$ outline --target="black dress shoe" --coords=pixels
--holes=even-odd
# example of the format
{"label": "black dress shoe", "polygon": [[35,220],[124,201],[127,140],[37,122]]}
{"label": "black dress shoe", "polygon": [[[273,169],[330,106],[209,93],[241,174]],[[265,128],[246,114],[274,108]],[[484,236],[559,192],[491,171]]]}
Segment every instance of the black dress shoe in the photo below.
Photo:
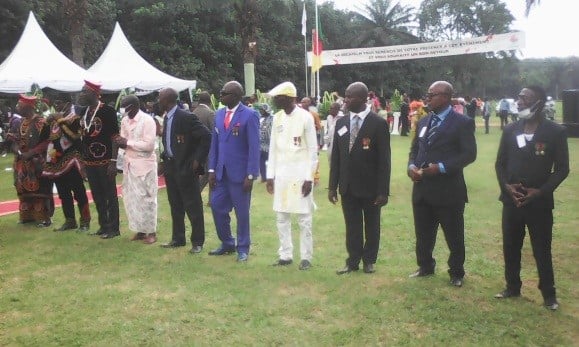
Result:
{"label": "black dress shoe", "polygon": [[545,299],[544,304],[546,308],[553,311],[557,310],[559,308],[559,304],[556,298],[557,297],[552,297]]}
{"label": "black dress shoe", "polygon": [[351,267],[348,265],[345,266],[345,267],[341,269],[336,271],[337,276],[338,275],[341,275],[349,273],[354,271],[358,271],[359,269],[360,268],[355,268]]}
{"label": "black dress shoe", "polygon": [[230,254],[235,253],[236,251],[234,247],[224,247],[222,246],[218,248],[210,251],[208,254],[211,255],[216,256]]}
{"label": "black dress shoe", "polygon": [[519,291],[515,291],[508,289],[506,289],[496,294],[494,297],[498,299],[502,299],[516,297],[520,297],[520,293]]}
{"label": "black dress shoe", "polygon": [[47,219],[49,220],[42,221],[39,223],[37,225],[38,228],[45,228],[50,226],[51,224],[52,226],[52,221],[51,219]]}
{"label": "black dress shoe", "polygon": [[100,236],[106,233],[106,231],[100,228],[95,232],[93,233],[89,233],[89,235],[94,236]]}
{"label": "black dress shoe", "polygon": [[450,284],[453,286],[458,287],[462,287],[464,281],[463,278],[457,277],[452,277],[450,280]]}
{"label": "black dress shoe", "polygon": [[120,232],[108,232],[110,233],[105,233],[101,235],[100,236],[101,239],[111,239],[115,237],[120,236]]}
{"label": "black dress shoe", "polygon": [[185,246],[185,243],[178,243],[174,241],[170,241],[172,242],[166,243],[161,245],[162,248],[174,248],[181,247]]}
{"label": "black dress shoe", "polygon": [[430,276],[434,274],[434,270],[428,271],[424,270],[419,268],[417,271],[409,275],[410,278],[423,277]]}
{"label": "black dress shoe", "polygon": [[299,266],[299,270],[307,270],[311,268],[311,266],[312,266],[310,261],[306,259],[305,259],[301,261]]}
{"label": "black dress shoe", "polygon": [[75,220],[73,219],[71,220],[67,220],[61,227],[57,228],[54,229],[55,232],[60,232],[77,228],[77,224]]}
{"label": "black dress shoe", "polygon": [[192,254],[197,254],[202,252],[203,247],[198,245],[193,245],[189,252]]}
{"label": "black dress shoe", "polygon": [[374,264],[364,264],[363,267],[363,272],[369,274],[376,272],[375,271]]}
{"label": "black dress shoe", "polygon": [[293,263],[293,260],[291,259],[286,260],[282,259],[279,259],[278,261],[272,264],[272,266],[285,266],[289,265]]}

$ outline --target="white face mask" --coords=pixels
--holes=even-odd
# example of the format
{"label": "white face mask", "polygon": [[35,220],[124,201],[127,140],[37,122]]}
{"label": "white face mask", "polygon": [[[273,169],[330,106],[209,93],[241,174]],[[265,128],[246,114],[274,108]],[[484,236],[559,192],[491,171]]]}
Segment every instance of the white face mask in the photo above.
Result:
{"label": "white face mask", "polygon": [[524,109],[518,112],[518,117],[521,119],[526,120],[532,118],[535,114],[538,108],[538,106],[540,103],[540,101],[536,101],[531,107],[527,108]]}

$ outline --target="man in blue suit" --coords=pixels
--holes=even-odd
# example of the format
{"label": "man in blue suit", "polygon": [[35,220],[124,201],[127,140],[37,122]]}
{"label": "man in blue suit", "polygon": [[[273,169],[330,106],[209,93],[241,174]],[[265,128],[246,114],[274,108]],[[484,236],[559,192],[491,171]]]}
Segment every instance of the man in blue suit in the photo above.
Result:
{"label": "man in blue suit", "polygon": [[[259,140],[259,116],[256,111],[251,108],[244,106],[241,102],[244,92],[243,87],[236,81],[231,81],[226,83],[220,92],[220,100],[226,107],[219,109],[216,113],[208,164],[209,174],[208,180],[212,191],[210,201],[217,233],[221,243],[220,247],[209,252],[209,255],[221,255],[233,253],[237,250],[238,255],[237,262],[245,262],[248,258],[250,243],[250,224],[249,211],[253,182],[259,174],[260,145]],[[234,208],[237,220],[237,248],[235,240],[232,236],[230,222],[230,212]]]}
{"label": "man in blue suit", "polygon": [[438,225],[442,227],[450,253],[448,263],[451,286],[461,287],[463,283],[465,254],[464,233],[464,213],[465,203],[468,202],[466,185],[462,170],[476,159],[477,151],[474,133],[475,127],[474,119],[462,115],[453,111],[451,105],[453,86],[445,81],[439,81],[432,84],[426,95],[426,99],[430,114],[419,121],[416,130],[416,135],[412,142],[408,166],[408,175],[413,182],[412,200],[416,239],[416,253],[419,269],[409,277],[422,277],[434,274],[436,262],[432,255],[435,244]]}

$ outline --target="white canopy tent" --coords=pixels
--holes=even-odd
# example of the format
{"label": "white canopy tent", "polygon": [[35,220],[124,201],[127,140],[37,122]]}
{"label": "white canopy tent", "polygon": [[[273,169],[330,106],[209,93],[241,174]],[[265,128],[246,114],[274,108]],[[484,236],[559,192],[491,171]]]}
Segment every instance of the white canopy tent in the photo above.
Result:
{"label": "white canopy tent", "polygon": [[170,87],[180,91],[187,89],[194,89],[197,81],[180,79],[167,74],[157,69],[140,56],[128,41],[119,24],[116,23],[112,36],[106,48],[100,57],[87,71],[91,79],[98,83],[102,84],[102,89],[108,91],[118,91],[127,88],[133,88],[137,90],[146,91],[158,90],[163,88]]}
{"label": "white canopy tent", "polygon": [[68,92],[80,91],[87,72],[69,59],[56,48],[43,31],[32,12],[30,12],[27,23],[19,41],[11,53],[0,66],[0,92],[7,93],[21,93],[30,92],[32,84],[37,84],[41,88],[49,87],[56,90]]}

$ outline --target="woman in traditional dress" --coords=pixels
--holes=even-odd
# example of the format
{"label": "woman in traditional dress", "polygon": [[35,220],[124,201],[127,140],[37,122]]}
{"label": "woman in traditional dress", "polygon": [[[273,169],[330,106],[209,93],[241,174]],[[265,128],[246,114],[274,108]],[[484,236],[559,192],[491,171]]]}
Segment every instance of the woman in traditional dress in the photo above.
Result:
{"label": "woman in traditional dress", "polygon": [[15,152],[14,167],[14,182],[20,202],[19,207],[20,216],[19,223],[25,223],[36,222],[39,227],[46,227],[51,225],[51,219],[54,209],[54,204],[52,190],[52,183],[48,178],[42,177],[42,171],[49,139],[49,128],[44,118],[35,112],[35,107],[38,101],[37,97],[21,95],[18,102],[18,110],[23,118],[17,133],[13,134],[14,142],[11,149]]}

